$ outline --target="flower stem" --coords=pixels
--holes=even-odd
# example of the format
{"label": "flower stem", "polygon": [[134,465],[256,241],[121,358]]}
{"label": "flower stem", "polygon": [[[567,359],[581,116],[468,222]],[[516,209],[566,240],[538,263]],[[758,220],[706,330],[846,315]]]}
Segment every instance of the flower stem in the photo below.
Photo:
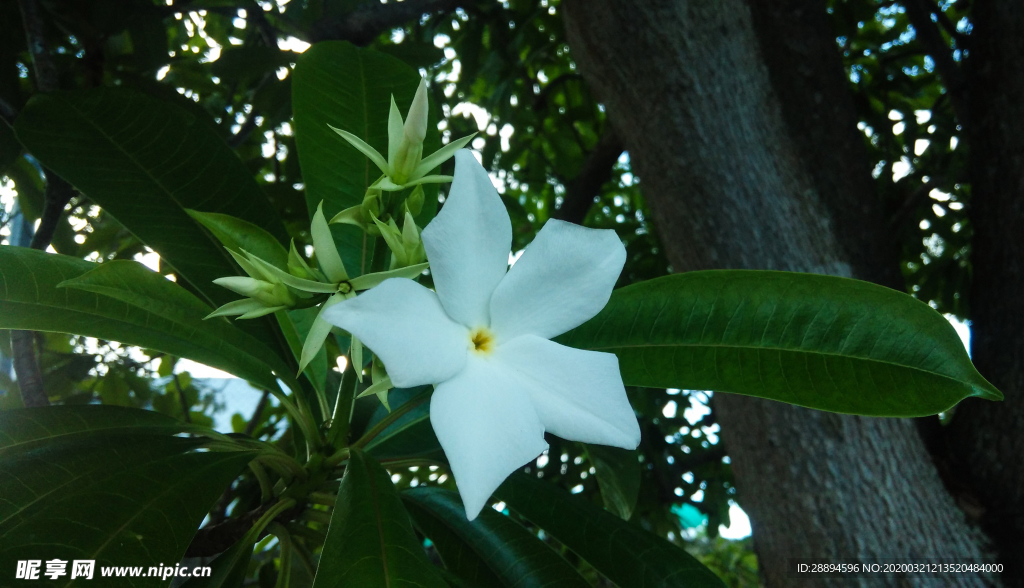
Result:
{"label": "flower stem", "polygon": [[288,498],[279,502],[269,509],[256,521],[243,540],[246,542],[255,542],[261,532],[278,516],[282,513],[292,508],[296,505],[296,500]]}
{"label": "flower stem", "polygon": [[327,442],[331,447],[338,448],[343,447],[347,439],[354,401],[354,393],[356,382],[356,376],[352,362],[349,362],[343,374],[336,403],[331,421],[331,426],[328,432]]}

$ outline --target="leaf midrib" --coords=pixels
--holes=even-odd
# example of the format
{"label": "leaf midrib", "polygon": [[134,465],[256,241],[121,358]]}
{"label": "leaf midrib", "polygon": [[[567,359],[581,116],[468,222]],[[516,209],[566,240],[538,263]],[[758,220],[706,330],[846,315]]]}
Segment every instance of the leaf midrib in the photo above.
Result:
{"label": "leaf midrib", "polygon": [[[61,100],[69,109],[77,114],[80,119],[95,130],[111,145],[127,159],[135,168],[139,170],[175,204],[184,212],[185,208],[173,192],[154,176],[133,156],[117,142],[100,126],[89,117],[72,102]],[[232,263],[227,252],[220,247],[207,236],[213,249],[217,251],[229,269]],[[182,275],[191,281],[186,275],[182,273],[175,263],[167,260],[169,265],[175,269],[175,273]],[[201,292],[210,304],[215,303],[202,288],[197,285],[197,291]],[[129,101],[135,98],[129,94]],[[132,230],[128,229],[131,233],[136,234]]]}
{"label": "leaf midrib", "polygon": [[616,349],[639,349],[684,347],[685,348],[721,348],[728,349],[785,352],[841,358],[873,364],[881,364],[914,371],[935,376],[973,387],[983,387],[979,384],[974,384],[956,377],[938,372],[934,372],[923,368],[878,359],[835,353],[811,351],[780,347],[744,345],[705,344],[689,343],[662,343],[658,344],[637,344],[606,346],[589,346],[579,348],[584,350],[611,352]]}

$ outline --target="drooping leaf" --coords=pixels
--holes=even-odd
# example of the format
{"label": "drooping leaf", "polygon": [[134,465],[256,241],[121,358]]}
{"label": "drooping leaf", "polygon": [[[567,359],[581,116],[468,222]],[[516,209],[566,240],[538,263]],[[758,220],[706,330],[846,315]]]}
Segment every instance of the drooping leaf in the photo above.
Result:
{"label": "drooping leaf", "polygon": [[173,325],[170,334],[187,339],[193,345],[201,349],[214,350],[227,357],[236,368],[247,371],[242,377],[261,375],[264,387],[274,389],[264,375],[268,369],[273,370],[275,377],[283,380],[294,390],[298,389],[289,365],[262,343],[235,326],[235,322],[220,318],[205,320],[211,309],[193,295],[139,263],[130,261],[112,261],[101,264],[82,276],[62,282],[58,287],[82,290],[115,299],[168,321]]}
{"label": "drooping leaf", "polygon": [[[368,186],[378,179],[381,173],[377,166],[338,135],[328,125],[350,132],[385,156],[388,152],[388,118],[392,95],[404,115],[411,103],[420,79],[418,71],[395,57],[339,41],[317,43],[298,58],[292,80],[295,135],[310,217],[323,200],[325,216],[329,219],[344,209],[361,204]],[[363,233],[353,226],[332,225],[332,230],[344,263],[352,276],[360,274]],[[437,184],[424,185],[426,202],[416,221],[422,227],[432,218],[437,206]],[[424,156],[428,155],[440,147],[440,135],[437,130],[436,108],[431,108],[428,120],[428,130],[424,144]]]}
{"label": "drooping leaf", "polygon": [[639,493],[641,478],[641,468],[636,451],[600,445],[586,445],[586,453],[595,470],[605,508],[614,513],[624,520],[629,520],[636,505]]}
{"label": "drooping leaf", "polygon": [[943,412],[970,395],[998,401],[1002,395],[975,370],[954,328],[935,310],[905,294],[866,282],[822,275],[763,271],[717,270],[672,275],[632,285],[615,292],[604,310],[588,322],[558,339],[569,346],[616,353],[626,385],[704,390],[756,396],[827,411],[862,415],[913,417]]}
{"label": "drooping leaf", "polygon": [[430,563],[414,533],[410,519],[388,473],[372,459],[356,449],[352,453],[344,474],[314,582],[314,588],[326,588],[356,586],[388,587],[447,588],[445,583]]}
{"label": "drooping leaf", "polygon": [[[134,262],[120,261],[97,264],[74,258],[18,247],[1,247],[0,252],[0,328],[22,329],[80,334],[161,351],[180,357],[185,357],[235,374],[266,388],[277,388],[277,379],[272,372],[282,362],[260,342],[223,320],[201,321],[210,309],[179,287]],[[79,288],[57,287],[66,282]],[[115,293],[120,299],[106,295]]]}
{"label": "drooping leaf", "polygon": [[34,95],[15,122],[16,135],[32,154],[117,219],[125,227],[161,255],[161,259],[215,307],[230,301],[234,295],[212,284],[213,279],[234,274],[235,269],[227,252],[186,213],[186,209],[226,214],[260,226],[282,243],[287,239],[285,228],[248,170],[217,134],[211,125],[176,106],[128,89],[110,87]]}
{"label": "drooping leaf", "polygon": [[286,269],[288,253],[277,239],[264,229],[251,223],[226,214],[208,213],[187,209],[186,211],[190,216],[209,230],[219,241],[222,245],[237,252],[246,251],[281,269]]}
{"label": "drooping leaf", "polygon": [[407,508],[419,528],[434,544],[448,569],[474,584],[497,587],[506,586],[510,588],[572,587],[587,588],[590,584],[580,576],[576,569],[543,542],[512,519],[486,507],[473,522],[467,520],[462,502],[457,492],[435,487],[419,487],[401,493]]}
{"label": "drooping leaf", "polygon": [[[0,574],[12,581],[17,560],[56,559],[68,561],[67,576],[61,578],[61,586],[92,586],[100,582],[108,586],[164,587],[163,579],[144,577],[99,580],[101,567],[172,565],[180,561],[202,519],[226,487],[252,457],[252,452],[196,452],[203,439],[176,437],[186,426],[155,412],[108,406],[60,406],[11,410],[0,414],[0,539]],[[95,560],[94,580],[70,579],[72,560]]]}
{"label": "drooping leaf", "polygon": [[569,494],[554,485],[523,474],[514,474],[495,492],[495,497],[505,502],[510,508],[554,537],[619,586],[643,586],[648,588],[691,587],[724,587],[722,581],[712,572],[681,548],[660,537],[627,522],[579,497]]}

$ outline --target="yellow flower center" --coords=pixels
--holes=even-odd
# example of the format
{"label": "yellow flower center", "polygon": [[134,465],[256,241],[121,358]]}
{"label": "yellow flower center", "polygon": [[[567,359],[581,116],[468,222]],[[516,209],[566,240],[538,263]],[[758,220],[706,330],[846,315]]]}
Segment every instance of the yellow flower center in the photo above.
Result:
{"label": "yellow flower center", "polygon": [[470,332],[470,340],[472,345],[471,350],[476,352],[485,354],[489,353],[493,350],[494,336],[488,329],[480,327],[475,329]]}

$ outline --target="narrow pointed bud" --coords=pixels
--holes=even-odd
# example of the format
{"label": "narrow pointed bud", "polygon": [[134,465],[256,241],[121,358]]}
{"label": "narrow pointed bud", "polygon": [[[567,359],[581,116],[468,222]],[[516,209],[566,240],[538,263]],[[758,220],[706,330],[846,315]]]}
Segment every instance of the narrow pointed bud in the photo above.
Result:
{"label": "narrow pointed bud", "polygon": [[421,79],[405,121],[404,128],[404,134],[407,139],[412,142],[421,143],[424,141],[427,129],[428,119],[428,105],[427,90],[425,81]]}
{"label": "narrow pointed bud", "polygon": [[389,142],[388,143],[388,161],[391,166],[394,166],[395,155],[404,135],[404,121],[392,94],[389,116],[388,127]]}
{"label": "narrow pointed bud", "polygon": [[228,289],[238,294],[251,298],[255,298],[265,293],[269,293],[272,289],[272,284],[253,278],[237,276],[230,276],[213,280],[214,284]]}
{"label": "narrow pointed bud", "polygon": [[405,265],[415,265],[420,263],[425,260],[425,250],[421,239],[420,230],[417,226],[410,212],[406,212],[404,222],[402,233],[403,243],[406,254]]}
{"label": "narrow pointed bud", "polygon": [[348,279],[347,273],[322,210],[322,201],[318,206],[311,223],[311,233],[316,257],[321,269],[331,283],[339,283]]}
{"label": "narrow pointed bud", "polygon": [[236,276],[215,279],[214,283],[247,297],[258,301],[269,307],[278,306],[293,306],[296,302],[295,298],[284,284],[276,284],[252,278]]}

